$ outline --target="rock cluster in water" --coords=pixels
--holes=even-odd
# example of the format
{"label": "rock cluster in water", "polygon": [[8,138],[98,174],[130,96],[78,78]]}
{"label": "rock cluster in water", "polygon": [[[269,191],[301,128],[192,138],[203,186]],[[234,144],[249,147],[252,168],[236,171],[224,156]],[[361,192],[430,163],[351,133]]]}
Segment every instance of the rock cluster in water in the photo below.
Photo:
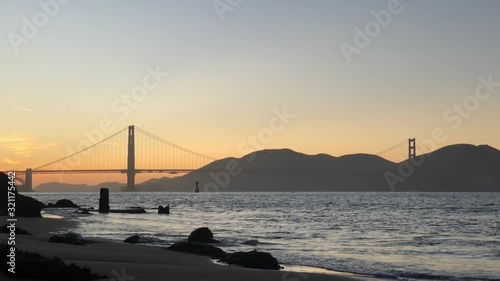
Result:
{"label": "rock cluster in water", "polygon": [[245,252],[227,253],[221,249],[207,243],[219,242],[213,239],[213,234],[207,227],[197,229],[191,233],[187,241],[179,242],[174,244],[166,249],[168,250],[206,256],[231,265],[237,265],[250,268],[260,269],[279,270],[281,267],[276,259],[269,253],[255,251]]}
{"label": "rock cluster in water", "polygon": [[208,243],[218,243],[219,241],[213,239],[213,235],[212,231],[208,228],[206,227],[202,227],[204,228],[199,228],[195,230],[190,234],[188,238],[188,242]]}
{"label": "rock cluster in water", "polygon": [[79,206],[74,203],[70,200],[67,199],[63,199],[58,201],[54,204],[50,203],[47,206],[47,208],[80,208]]}
{"label": "rock cluster in water", "polygon": [[263,252],[259,252],[255,250],[248,252],[236,252],[225,256],[219,259],[220,262],[242,266],[250,268],[260,269],[279,270],[281,267],[278,262],[276,258],[275,258],[269,253]]}

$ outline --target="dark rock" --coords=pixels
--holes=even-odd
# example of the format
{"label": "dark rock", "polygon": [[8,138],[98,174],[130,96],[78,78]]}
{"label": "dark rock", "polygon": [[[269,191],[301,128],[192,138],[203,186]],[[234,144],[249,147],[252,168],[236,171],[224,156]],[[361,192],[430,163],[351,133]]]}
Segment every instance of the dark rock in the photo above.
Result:
{"label": "dark rock", "polygon": [[75,245],[83,246],[93,242],[83,239],[79,234],[71,232],[64,234],[54,235],[49,238],[49,242],[54,243],[59,243]]}
{"label": "dark rock", "polygon": [[79,206],[75,204],[70,200],[67,199],[63,199],[58,201],[54,204],[49,203],[47,207],[48,208],[80,208]]}
{"label": "dark rock", "polygon": [[47,206],[44,204],[33,198],[19,194],[17,194],[16,197],[16,216],[19,217],[41,217],[40,211]]}
{"label": "dark rock", "polygon": [[158,214],[170,214],[170,209],[168,204],[166,207],[164,207],[160,205],[158,208]]}
{"label": "dark rock", "polygon": [[[32,235],[32,234],[25,230],[21,228],[17,227],[15,227],[15,233],[18,235]],[[12,231],[8,228],[8,224],[1,226],[0,228],[0,233],[9,233]]]}
{"label": "dark rock", "polygon": [[246,241],[240,244],[251,246],[257,246],[260,242],[257,240],[250,240]]}
{"label": "dark rock", "polygon": [[233,264],[245,267],[259,269],[279,270],[281,267],[276,259],[272,255],[268,253],[255,251],[249,252],[238,252],[226,255],[226,256],[219,259],[220,262],[224,262],[229,264]]}
{"label": "dark rock", "polygon": [[222,258],[222,257],[226,256],[226,252],[219,248],[214,246],[202,243],[190,242],[178,242],[165,249],[172,251],[188,253],[193,254],[210,257],[216,259]]}
{"label": "dark rock", "polygon": [[209,243],[213,242],[213,234],[209,228],[205,227],[201,228],[199,228],[194,231],[189,235],[188,240],[190,242]]}
{"label": "dark rock", "polygon": [[90,213],[88,209],[81,209],[81,211],[77,212],[77,213],[85,215],[90,215]]}
{"label": "dark rock", "polygon": [[135,244],[139,243],[140,236],[136,235],[132,235],[134,236],[131,236],[125,239],[124,242],[125,243]]}
{"label": "dark rock", "polygon": [[[40,211],[46,207],[44,204],[30,197],[24,196],[20,194],[15,189],[10,191],[14,193],[10,195],[15,196],[16,206],[16,211],[15,213],[16,217],[41,217]],[[12,188],[8,175],[0,172],[0,190],[4,190],[0,194],[0,215],[10,215],[7,209],[8,205],[8,192],[6,192]]]}
{"label": "dark rock", "polygon": [[[57,281],[65,281],[69,280],[78,281],[86,281],[102,279],[106,279],[108,277],[98,275],[94,273],[87,267],[82,268],[74,264],[66,265],[61,259],[56,257],[51,259],[42,256],[36,253],[17,250],[16,253],[16,272],[14,275],[7,270],[11,267],[6,263],[2,263],[0,266],[0,271],[4,273],[7,276],[17,279],[39,279]],[[4,244],[0,246],[0,255],[6,257],[10,251],[10,247]]]}
{"label": "dark rock", "polygon": [[116,210],[108,210],[108,213],[114,213],[131,214],[142,214],[147,213],[145,209],[141,208],[136,208],[132,209]]}

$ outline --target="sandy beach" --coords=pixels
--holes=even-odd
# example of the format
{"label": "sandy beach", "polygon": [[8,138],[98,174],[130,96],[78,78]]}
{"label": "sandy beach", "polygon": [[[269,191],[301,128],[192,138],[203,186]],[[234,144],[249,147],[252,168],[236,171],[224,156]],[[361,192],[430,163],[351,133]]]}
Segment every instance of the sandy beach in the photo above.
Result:
{"label": "sandy beach", "polygon": [[[17,226],[29,231],[34,236],[17,235],[16,240],[16,249],[35,252],[47,257],[59,257],[67,263],[74,263],[81,266],[89,266],[94,272],[110,277],[102,280],[142,280],[146,281],[173,280],[208,280],[218,281],[225,280],[253,281],[278,280],[290,280],[296,281],[305,280],[312,281],[317,280],[344,281],[361,280],[342,274],[299,273],[283,270],[277,271],[249,269],[231,266],[221,265],[208,258],[199,256],[168,251],[155,247],[125,244],[103,241],[87,246],[83,246],[49,243],[50,232],[54,232],[62,228],[73,228],[77,223],[59,219],[37,218],[19,218]],[[1,242],[5,243],[7,234],[1,234]],[[2,221],[6,221],[6,217],[2,217]],[[0,275],[4,280],[5,276]]]}

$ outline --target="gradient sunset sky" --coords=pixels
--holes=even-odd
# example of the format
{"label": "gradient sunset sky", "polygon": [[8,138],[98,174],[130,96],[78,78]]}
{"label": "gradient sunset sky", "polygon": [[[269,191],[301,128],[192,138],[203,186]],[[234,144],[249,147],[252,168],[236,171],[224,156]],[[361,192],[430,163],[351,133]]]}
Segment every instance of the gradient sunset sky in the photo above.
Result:
{"label": "gradient sunset sky", "polygon": [[[487,144],[500,149],[500,15],[500,1],[400,1],[400,13],[391,15],[390,23],[348,62],[340,47],[343,42],[354,46],[355,28],[363,29],[374,17],[371,12],[386,10],[391,0],[352,1],[244,0],[220,17],[215,6],[232,2],[227,0],[129,1],[68,1],[31,37],[15,48],[12,39],[23,35],[24,17],[31,22],[36,14],[44,11],[40,4],[52,1],[2,1],[0,12],[0,91],[3,105],[0,132],[0,170],[20,170],[41,165],[65,156],[85,138],[84,131],[96,130],[102,120],[110,120],[115,132],[133,123],[165,139],[198,152],[218,158],[243,155],[237,147],[250,136],[254,136],[269,125],[274,109],[286,109],[296,116],[283,132],[278,132],[266,148],[288,148],[308,154],[326,153],[336,156],[354,153],[375,153],[411,137],[423,140],[431,138],[434,130],[441,127],[448,138],[437,147],[458,143]],[[168,76],[127,114],[116,110],[115,100],[130,93],[148,74],[148,68],[169,72]],[[104,179],[125,181],[124,175],[92,177],[64,177],[71,182],[94,183]],[[481,83],[479,77],[495,81],[497,86],[481,87],[481,95],[490,95],[474,105],[474,93]],[[465,101],[470,102],[464,118],[454,110]],[[35,179],[35,184],[55,179]]]}

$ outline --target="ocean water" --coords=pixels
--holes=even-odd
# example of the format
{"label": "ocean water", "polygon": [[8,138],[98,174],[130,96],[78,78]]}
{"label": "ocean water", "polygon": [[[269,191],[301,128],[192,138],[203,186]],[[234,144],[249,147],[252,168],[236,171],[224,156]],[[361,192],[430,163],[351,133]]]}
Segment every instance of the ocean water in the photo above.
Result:
{"label": "ocean water", "polygon": [[[111,193],[111,209],[119,209],[133,207],[147,208],[148,214],[104,214],[78,215],[72,210],[46,210],[46,215],[53,214],[81,222],[75,231],[87,237],[106,238],[119,242],[131,235],[138,234],[146,236],[145,244],[153,246],[165,246],[187,238],[190,232],[199,227],[208,226],[214,233],[215,238],[221,241],[220,247],[227,251],[246,251],[255,249],[272,253],[284,265],[301,265],[399,280],[500,280],[500,193],[198,193]],[[65,197],[83,207],[98,207],[98,193],[33,193],[29,195],[45,203],[54,202]],[[157,215],[156,208],[161,204],[171,206],[171,215]],[[261,242],[256,246],[247,246],[240,243],[255,239]]]}

